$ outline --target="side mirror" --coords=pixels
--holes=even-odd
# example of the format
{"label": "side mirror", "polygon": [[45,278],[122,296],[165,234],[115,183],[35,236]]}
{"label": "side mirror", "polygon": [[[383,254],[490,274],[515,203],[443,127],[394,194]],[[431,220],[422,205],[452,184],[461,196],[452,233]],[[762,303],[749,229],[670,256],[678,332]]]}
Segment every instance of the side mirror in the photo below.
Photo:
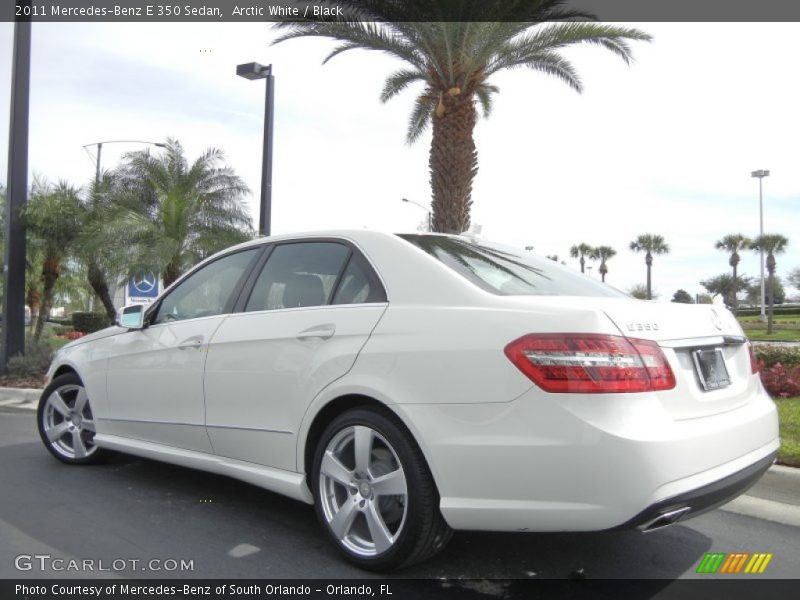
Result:
{"label": "side mirror", "polygon": [[119,317],[118,318],[118,324],[122,327],[130,329],[142,329],[144,325],[144,318],[145,306],[138,304],[136,305],[130,305],[123,308]]}

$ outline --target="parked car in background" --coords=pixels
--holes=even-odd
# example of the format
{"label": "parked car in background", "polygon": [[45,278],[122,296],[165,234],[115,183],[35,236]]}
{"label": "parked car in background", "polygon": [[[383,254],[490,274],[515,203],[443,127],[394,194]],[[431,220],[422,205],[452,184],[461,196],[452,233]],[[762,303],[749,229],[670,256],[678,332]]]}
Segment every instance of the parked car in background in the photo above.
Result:
{"label": "parked car in background", "polygon": [[469,237],[429,234],[394,235],[367,231],[334,231],[269,237],[231,248],[206,260],[167,289],[151,307],[133,306],[123,309],[120,324],[72,342],[56,353],[38,411],[39,430],[47,449],[65,464],[87,464],[111,449],[230,476],[314,505],[323,528],[345,557],[365,569],[386,570],[426,559],[445,546],[453,529],[500,531],[590,531],[620,528],[654,530],[704,512],[743,492],[771,465],[778,447],[777,410],[759,381],[750,346],[732,314],[720,307],[636,301],[608,286],[542,257]]}

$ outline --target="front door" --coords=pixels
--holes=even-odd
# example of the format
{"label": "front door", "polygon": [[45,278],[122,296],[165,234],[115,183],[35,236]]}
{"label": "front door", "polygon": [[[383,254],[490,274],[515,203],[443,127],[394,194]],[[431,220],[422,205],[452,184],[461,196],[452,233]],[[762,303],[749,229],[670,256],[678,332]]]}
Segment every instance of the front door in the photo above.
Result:
{"label": "front door", "polygon": [[230,309],[240,288],[261,248],[251,248],[224,256],[205,265],[184,279],[163,298],[144,329],[129,331],[115,337],[108,364],[109,419],[105,429],[107,433],[198,451],[212,452],[205,428],[205,411],[203,391],[203,372],[210,340]]}

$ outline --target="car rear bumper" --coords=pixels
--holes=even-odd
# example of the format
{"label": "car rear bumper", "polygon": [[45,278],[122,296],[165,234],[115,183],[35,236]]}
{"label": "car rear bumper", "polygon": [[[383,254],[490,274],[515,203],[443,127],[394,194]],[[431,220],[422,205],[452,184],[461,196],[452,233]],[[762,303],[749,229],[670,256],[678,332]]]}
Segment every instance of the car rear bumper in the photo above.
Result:
{"label": "car rear bumper", "polygon": [[650,506],[628,521],[614,529],[638,529],[645,532],[652,531],[688,518],[692,518],[722,505],[742,494],[759,480],[775,461],[778,452],[774,452],[740,471],[714,482],[660,501]]}
{"label": "car rear bumper", "polygon": [[[453,529],[508,531],[592,531],[639,525],[659,515],[658,511],[678,507],[682,499],[694,498],[696,507],[685,512],[699,513],[737,495],[755,480],[774,457],[779,446],[777,414],[774,404],[759,385],[758,390],[744,405],[724,413],[694,419],[674,420],[664,411],[654,394],[581,395],[545,394],[535,388],[508,403],[392,406],[417,437],[430,465],[441,496],[440,507],[445,518]],[[758,473],[739,487],[735,485],[738,473]],[[719,498],[713,492],[720,487]]]}

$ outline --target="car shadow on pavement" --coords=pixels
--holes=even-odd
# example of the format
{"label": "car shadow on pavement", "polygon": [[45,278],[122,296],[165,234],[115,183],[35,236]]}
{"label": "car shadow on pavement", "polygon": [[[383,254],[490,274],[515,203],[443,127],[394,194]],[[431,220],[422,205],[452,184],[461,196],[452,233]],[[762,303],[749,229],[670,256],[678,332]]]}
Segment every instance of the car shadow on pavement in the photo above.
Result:
{"label": "car shadow on pavement", "polygon": [[[92,467],[71,467],[56,462],[39,444],[27,443],[1,448],[0,481],[11,483],[0,501],[2,519],[24,533],[69,556],[79,558],[105,557],[136,558],[142,561],[158,558],[192,559],[192,572],[149,572],[148,577],[292,578],[375,577],[344,562],[326,539],[312,507],[229,478],[149,460],[115,454],[106,463]],[[396,572],[392,577],[452,579],[604,578],[672,580],[692,570],[712,544],[710,538],[690,528],[678,525],[658,532],[540,533],[516,533],[456,532],[445,551],[425,563]],[[2,553],[18,554],[26,548],[5,548]],[[118,575],[142,577],[142,573],[123,571]]]}

